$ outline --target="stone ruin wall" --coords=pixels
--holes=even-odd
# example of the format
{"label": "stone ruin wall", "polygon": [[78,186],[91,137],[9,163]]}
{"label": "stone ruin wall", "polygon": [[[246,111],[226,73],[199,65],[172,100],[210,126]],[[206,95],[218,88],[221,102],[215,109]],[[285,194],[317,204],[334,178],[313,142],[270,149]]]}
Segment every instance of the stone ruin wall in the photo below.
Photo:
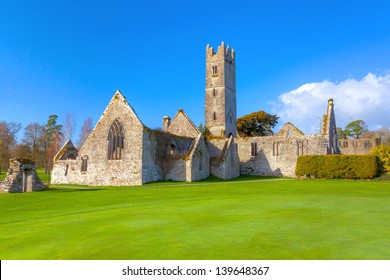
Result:
{"label": "stone ruin wall", "polygon": [[339,148],[341,152],[341,154],[351,155],[358,154],[369,154],[372,148],[377,146],[381,144],[380,138],[370,137],[372,138],[347,139],[339,139]]}
{"label": "stone ruin wall", "polygon": [[[125,142],[125,151],[121,160],[107,160],[107,138],[108,128],[103,130],[99,129],[94,130],[86,143],[80,150],[78,160],[62,159],[57,161],[52,172],[52,184],[75,184],[109,186],[122,186],[139,185],[160,180],[187,181],[194,181],[204,179],[209,176],[209,159],[203,136],[200,135],[195,139],[177,136],[143,127],[141,141],[136,143],[133,142],[139,137],[139,131],[135,131],[131,134],[126,133]],[[81,172],[81,158],[88,155],[88,167],[86,172]],[[130,170],[140,177],[138,181],[131,180],[131,175]],[[132,139],[133,143],[128,143],[128,139]],[[174,144],[174,148],[171,152],[172,146]],[[140,159],[134,157],[139,155]]]}
{"label": "stone ruin wall", "polygon": [[271,176],[288,176],[295,177],[295,171],[297,158],[301,155],[316,155],[327,154],[327,148],[328,142],[326,137],[319,135],[303,135],[299,136],[265,136],[259,137],[237,138],[236,140],[238,147],[238,153],[240,160],[240,173],[244,175]]}
{"label": "stone ruin wall", "polygon": [[[189,182],[196,181],[207,178],[209,176],[210,162],[203,136],[200,134],[194,139],[181,137],[167,134],[171,141],[164,145],[158,145],[164,148],[165,152],[159,160],[164,173],[163,180],[182,181],[187,181]],[[172,149],[172,144],[175,144],[173,151]]]}
{"label": "stone ruin wall", "polygon": [[47,188],[47,186],[41,181],[36,172],[36,166],[34,162],[30,159],[18,158],[12,158],[9,162],[9,167],[6,179],[0,182],[0,192],[6,192],[15,193],[28,192],[39,191]]}
{"label": "stone ruin wall", "polygon": [[[74,184],[104,186],[117,186],[142,185],[143,181],[142,174],[142,156],[144,133],[144,126],[138,119],[124,98],[120,94],[116,93],[97,124],[79,151],[78,156],[76,160],[58,160],[54,166],[52,173],[52,184]],[[116,118],[122,124],[125,133],[124,144],[124,149],[127,151],[122,154],[122,158],[118,160],[108,160],[108,137],[109,129]],[[87,171],[81,171],[82,163],[82,159],[86,160],[87,166]]]}
{"label": "stone ruin wall", "polygon": [[232,137],[226,139],[212,139],[207,142],[207,148],[210,155],[210,170],[211,174],[219,178],[224,179],[228,179],[235,178],[240,176],[240,160],[238,154],[238,149],[237,145]]}

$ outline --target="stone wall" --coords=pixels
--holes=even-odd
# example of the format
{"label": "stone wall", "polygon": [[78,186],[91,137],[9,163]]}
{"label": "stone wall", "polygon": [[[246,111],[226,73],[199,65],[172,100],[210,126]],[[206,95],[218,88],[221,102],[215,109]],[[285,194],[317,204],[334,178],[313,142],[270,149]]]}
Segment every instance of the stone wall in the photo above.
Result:
{"label": "stone wall", "polygon": [[187,174],[189,174],[190,176],[187,175],[187,181],[197,181],[208,178],[210,174],[210,157],[208,153],[207,147],[203,135],[199,134],[195,140],[194,145],[191,149],[188,155]]}
{"label": "stone wall", "polygon": [[34,162],[30,159],[18,158],[12,158],[9,162],[9,167],[6,179],[0,183],[0,192],[8,192],[12,193],[19,192],[28,192],[39,191],[47,188],[47,186],[41,181],[36,172],[36,166]]}
{"label": "stone wall", "polygon": [[222,179],[228,179],[235,178],[240,176],[240,161],[238,153],[238,148],[233,137],[232,136],[227,139],[213,139],[207,142],[207,146],[211,161],[210,166],[210,173],[215,176]]}
{"label": "stone wall", "polygon": [[240,170],[241,174],[263,176],[295,176],[296,161],[299,155],[312,155],[327,154],[327,147],[328,143],[327,138],[320,135],[302,135],[300,136],[267,136],[261,137],[239,138],[235,140],[238,146],[238,153],[240,160]]}
{"label": "stone wall", "polygon": [[369,138],[349,139],[339,139],[339,148],[341,152],[341,154],[353,155],[354,154],[369,154],[372,148],[377,146],[381,144],[380,138],[372,137],[367,137]]}

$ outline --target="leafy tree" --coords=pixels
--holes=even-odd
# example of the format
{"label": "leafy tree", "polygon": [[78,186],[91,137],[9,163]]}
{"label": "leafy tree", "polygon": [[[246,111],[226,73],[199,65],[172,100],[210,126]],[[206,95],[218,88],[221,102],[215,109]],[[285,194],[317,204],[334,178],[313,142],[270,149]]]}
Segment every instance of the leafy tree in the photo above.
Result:
{"label": "leafy tree", "polygon": [[368,132],[368,128],[364,121],[362,120],[357,120],[350,123],[345,127],[344,131],[346,135],[352,137],[356,139],[358,138],[365,133]]}
{"label": "leafy tree", "polygon": [[45,125],[43,130],[45,142],[44,143],[44,150],[46,155],[45,158],[45,173],[50,175],[53,165],[53,159],[55,155],[58,151],[63,138],[62,130],[63,126],[59,124],[57,124],[57,120],[58,116],[56,115],[50,115],[48,119],[47,124]]}
{"label": "leafy tree", "polygon": [[343,139],[347,138],[347,136],[345,132],[342,128],[338,127],[337,128],[337,133],[338,139]]}
{"label": "leafy tree", "polygon": [[57,133],[61,135],[62,137],[62,130],[63,126],[57,123],[58,116],[54,114],[49,116],[47,123],[45,126],[44,132],[45,132],[47,140],[49,145],[54,135],[55,134]]}
{"label": "leafy tree", "polygon": [[254,112],[244,116],[237,119],[237,131],[240,136],[264,136],[273,135],[272,129],[278,122],[279,117],[267,113],[263,111],[257,111],[259,112]]}
{"label": "leafy tree", "polygon": [[371,154],[376,155],[379,160],[379,161],[381,168],[381,172],[390,174],[390,146],[383,145],[379,145],[371,149]]}
{"label": "leafy tree", "polygon": [[81,131],[79,137],[78,143],[78,147],[81,147],[84,143],[89,135],[93,129],[92,123],[92,119],[93,118],[89,117],[84,121],[82,128],[81,126]]}

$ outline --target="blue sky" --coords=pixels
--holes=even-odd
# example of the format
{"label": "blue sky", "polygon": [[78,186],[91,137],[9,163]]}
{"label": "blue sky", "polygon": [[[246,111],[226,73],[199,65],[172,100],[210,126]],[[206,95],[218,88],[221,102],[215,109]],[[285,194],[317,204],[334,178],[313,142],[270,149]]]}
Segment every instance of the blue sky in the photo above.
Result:
{"label": "blue sky", "polygon": [[49,115],[58,114],[61,123],[67,113],[75,113],[78,128],[73,138],[77,141],[80,126],[89,115],[96,124],[116,89],[121,90],[144,124],[152,128],[160,127],[164,115],[174,116],[181,107],[197,125],[204,120],[205,48],[207,43],[216,48],[223,40],[236,50],[237,94],[237,116],[260,110],[279,115],[281,124],[290,120],[306,133],[316,132],[320,117],[325,111],[327,97],[334,97],[338,125],[343,126],[356,119],[364,119],[372,129],[390,125],[390,18],[390,2],[382,0],[358,1],[298,1],[128,1],[29,1],[4,1],[0,1],[0,121],[20,121],[24,126],[31,122],[45,123]]}

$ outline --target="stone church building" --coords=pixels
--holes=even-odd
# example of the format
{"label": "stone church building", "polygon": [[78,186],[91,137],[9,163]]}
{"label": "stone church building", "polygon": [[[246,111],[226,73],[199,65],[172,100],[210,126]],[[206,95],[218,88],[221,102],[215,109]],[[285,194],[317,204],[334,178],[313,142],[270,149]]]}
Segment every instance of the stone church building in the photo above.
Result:
{"label": "stone church building", "polygon": [[[115,93],[101,117],[83,145],[77,150],[69,139],[55,156],[51,179],[51,184],[73,184],[111,186],[123,186],[140,185],[158,180],[195,181],[201,180],[213,175],[223,179],[235,178],[242,174],[266,176],[295,176],[295,167],[298,156],[341,153],[337,136],[333,100],[329,99],[321,133],[317,135],[305,135],[291,123],[287,123],[274,136],[250,137],[239,137],[236,130],[236,82],[235,51],[222,42],[216,51],[207,45],[206,54],[205,125],[212,135],[206,139],[193,123],[183,110],[179,110],[172,120],[167,116],[163,118],[163,131],[153,130],[144,125],[120,91]],[[375,144],[370,142],[367,147]]]}

